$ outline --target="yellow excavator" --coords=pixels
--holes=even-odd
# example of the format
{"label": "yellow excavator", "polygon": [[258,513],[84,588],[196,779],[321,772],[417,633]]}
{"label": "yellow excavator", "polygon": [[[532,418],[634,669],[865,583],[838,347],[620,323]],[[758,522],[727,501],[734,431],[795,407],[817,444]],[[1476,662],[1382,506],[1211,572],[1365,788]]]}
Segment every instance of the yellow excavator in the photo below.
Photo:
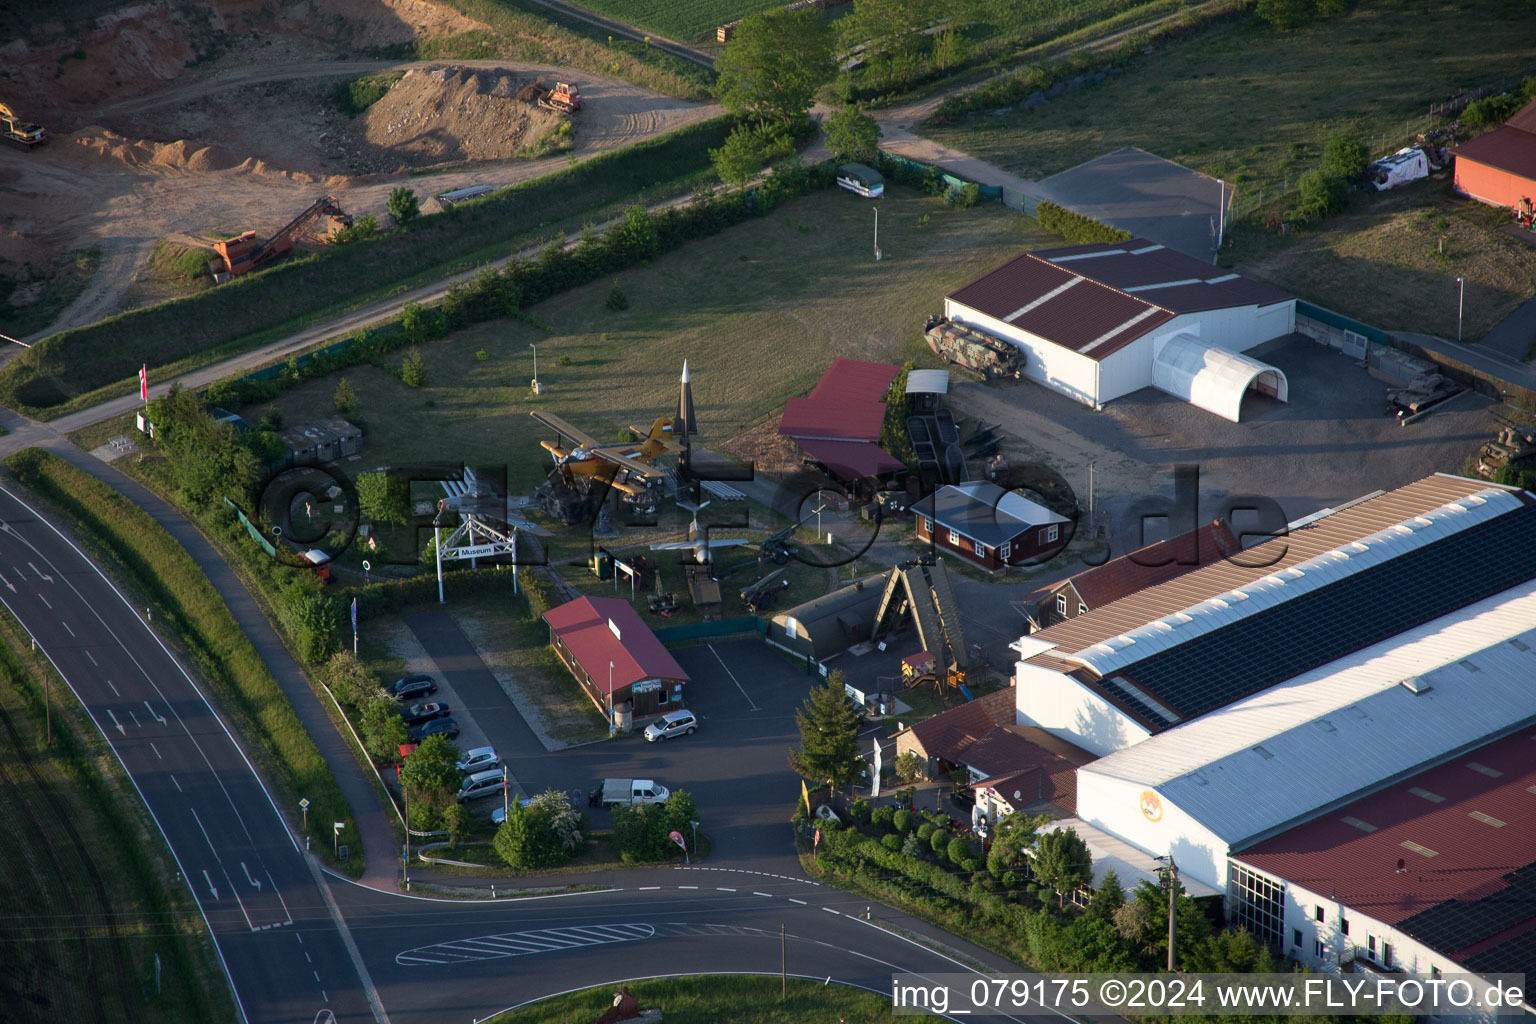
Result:
{"label": "yellow excavator", "polygon": [[25,148],[30,149],[45,142],[48,135],[41,126],[23,120],[6,104],[0,102],[0,136]]}

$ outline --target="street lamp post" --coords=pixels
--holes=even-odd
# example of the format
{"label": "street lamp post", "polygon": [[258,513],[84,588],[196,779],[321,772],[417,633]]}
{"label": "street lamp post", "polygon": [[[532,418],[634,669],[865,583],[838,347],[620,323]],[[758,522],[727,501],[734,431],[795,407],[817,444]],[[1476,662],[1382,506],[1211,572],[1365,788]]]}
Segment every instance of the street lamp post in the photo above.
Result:
{"label": "street lamp post", "polygon": [[409,853],[410,823],[408,811],[408,784],[402,783],[402,816],[404,820],[404,856],[402,862],[402,877],[406,890],[409,891]]}
{"label": "street lamp post", "polygon": [[540,394],[540,386],[538,378],[537,363],[537,348],[536,343],[530,343],[530,347],[533,351],[534,372],[531,384],[533,393],[536,395]]}
{"label": "street lamp post", "polygon": [[616,730],[616,724],[614,720],[613,697],[613,676],[614,662],[610,660],[609,669],[607,694],[608,700],[608,713],[610,736],[614,734]]}
{"label": "street lamp post", "polygon": [[444,508],[440,501],[438,513],[434,520],[434,546],[436,557],[436,563],[439,603],[445,603],[443,584],[440,530],[440,522]]}
{"label": "street lamp post", "polygon": [[1465,284],[1463,276],[1456,279],[1459,286],[1458,307],[1458,328],[1457,339],[1458,345],[1462,340],[1462,331],[1464,300],[1464,286]]}

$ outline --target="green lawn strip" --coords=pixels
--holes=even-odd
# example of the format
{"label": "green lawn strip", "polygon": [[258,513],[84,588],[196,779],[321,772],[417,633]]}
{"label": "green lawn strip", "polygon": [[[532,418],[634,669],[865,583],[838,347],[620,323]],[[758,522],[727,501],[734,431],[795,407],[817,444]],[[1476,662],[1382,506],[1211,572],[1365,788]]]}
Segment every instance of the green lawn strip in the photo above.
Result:
{"label": "green lawn strip", "polygon": [[[166,885],[176,872],[174,860],[114,756],[42,655],[29,650],[27,635],[8,613],[0,613],[0,716],[10,728],[0,734],[0,769],[9,785],[0,786],[0,810],[10,829],[6,858],[7,885],[0,887],[0,911],[11,924],[0,944],[9,975],[32,993],[48,993],[48,1020],[134,1020],[146,1009],[168,1024],[233,1018],[228,986],[203,921],[181,884]],[[27,927],[20,922],[55,922],[71,907],[79,914],[62,926]],[[52,741],[47,744],[45,689],[50,691]],[[12,1005],[26,1021],[27,1000]],[[153,983],[159,959],[160,985]]]}
{"label": "green lawn strip", "polygon": [[[146,362],[156,367],[152,379],[213,362],[291,333],[294,328],[443,276],[518,251],[535,235],[572,220],[578,223],[612,207],[646,201],[653,189],[668,194],[695,182],[709,167],[707,149],[721,143],[731,124],[720,117],[606,154],[412,222],[404,228],[244,276],[204,293],[113,316],[93,325],[50,336],[0,369],[0,400],[31,416],[52,417],[136,386],[139,367]],[[273,325],[273,309],[288,313],[282,326]]]}
{"label": "green lawn strip", "polygon": [[[346,820],[353,829],[351,809],[291,705],[198,564],[175,539],[141,509],[104,484],[44,450],[30,449],[9,457],[5,463],[26,486],[61,509],[79,527],[73,532],[102,560],[125,574],[150,600],[182,643],[274,789],[280,807],[293,807],[302,796],[310,799],[313,846],[322,858],[330,861],[330,822]],[[348,860],[337,865],[351,875],[362,874],[361,844]]]}
{"label": "green lawn strip", "polygon": [[753,14],[784,6],[776,0],[581,0],[579,6],[630,25],[680,42],[703,44],[716,43],[716,30],[718,26],[739,20]]}
{"label": "green lawn strip", "polygon": [[[1374,156],[1389,151],[1426,124],[1427,106],[1475,84],[1511,84],[1529,70],[1522,55],[1536,45],[1536,25],[1518,15],[1526,8],[1515,0],[1494,0],[1472,20],[1450,6],[1365,0],[1346,13],[1291,32],[1280,32],[1252,14],[1219,19],[1134,61],[1126,73],[1096,86],[1062,94],[1037,110],[973,114],[944,126],[925,126],[922,134],[1027,177],[1043,177],[1122,146],[1139,146],[1237,185],[1236,209],[1240,214],[1265,205],[1290,190],[1301,173],[1315,167],[1327,136],[1342,129],[1360,133]],[[1409,88],[1393,68],[1418,67]]]}
{"label": "green lawn strip", "polygon": [[[875,993],[844,985],[793,977],[785,984],[777,973],[756,974],[700,975],[637,981],[627,986],[643,1008],[660,1007],[668,1024],[803,1024],[826,1021],[866,1022],[887,1019],[892,1013],[889,993]],[[595,1019],[611,1006],[619,985],[611,984],[540,1000],[489,1018],[484,1024],[561,1024]],[[665,964],[636,964],[633,971],[665,970]],[[909,1017],[934,1019],[928,1014],[913,1013]]]}
{"label": "green lawn strip", "polygon": [[685,99],[706,100],[713,77],[709,70],[674,54],[619,37],[611,38],[598,27],[526,0],[437,0],[442,4],[484,24],[494,33],[491,39],[479,39],[484,33],[469,33],[469,50],[454,46],[456,37],[441,41],[417,41],[417,53],[428,59],[438,56],[481,57],[499,56],[558,66],[570,66],[615,76],[665,94]]}
{"label": "green lawn strip", "polygon": [[4,325],[4,333],[15,338],[23,338],[46,329],[83,293],[101,262],[100,249],[93,248],[68,254],[56,260],[45,271],[30,267],[32,278],[26,283],[37,289],[35,299],[15,307],[11,303],[16,297],[16,290],[23,282],[0,276],[0,292],[6,296],[0,303],[0,325]]}

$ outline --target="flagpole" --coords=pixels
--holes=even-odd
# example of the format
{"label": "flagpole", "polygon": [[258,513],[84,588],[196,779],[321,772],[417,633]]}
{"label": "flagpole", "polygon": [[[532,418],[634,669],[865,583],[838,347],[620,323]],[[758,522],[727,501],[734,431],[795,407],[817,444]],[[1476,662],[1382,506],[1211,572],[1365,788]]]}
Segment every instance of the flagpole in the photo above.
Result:
{"label": "flagpole", "polygon": [[351,611],[352,626],[354,634],[354,655],[356,658],[358,651],[358,629],[357,606],[357,599],[355,595],[352,602]]}

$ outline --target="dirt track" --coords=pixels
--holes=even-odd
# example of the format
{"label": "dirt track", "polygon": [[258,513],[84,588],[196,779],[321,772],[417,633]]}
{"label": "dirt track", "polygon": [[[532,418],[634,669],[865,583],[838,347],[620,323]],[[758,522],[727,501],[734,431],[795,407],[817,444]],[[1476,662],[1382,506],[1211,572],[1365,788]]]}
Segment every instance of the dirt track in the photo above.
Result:
{"label": "dirt track", "polygon": [[[157,240],[179,232],[197,235],[219,228],[273,232],[319,194],[336,194],[349,212],[382,214],[388,190],[404,181],[422,196],[475,184],[506,185],[551,172],[566,164],[567,155],[529,161],[488,163],[418,179],[395,176],[342,177],[290,172],[287,167],[314,167],[314,160],[298,158],[313,142],[295,132],[288,155],[268,147],[259,156],[266,166],[259,171],[230,170],[199,173],[172,166],[129,166],[109,158],[93,156],[64,137],[36,151],[0,150],[0,190],[10,227],[58,252],[100,246],[103,264],[84,294],[42,335],[93,322],[118,310],[124,295],[144,267]],[[440,62],[306,61],[258,69],[236,68],[193,81],[179,80],[162,91],[102,107],[95,118],[109,126],[152,123],[155,111],[172,112],[184,104],[263,83],[351,77],[379,70],[451,64],[476,68],[499,68],[563,78],[570,72],[549,66],[490,60]],[[583,72],[573,74],[585,98],[584,109],[575,116],[577,159],[626,145],[720,113],[720,108],[665,97],[610,78]],[[191,141],[216,143],[237,153],[242,125],[227,125],[220,138]],[[252,103],[248,118],[258,123],[272,112]]]}

